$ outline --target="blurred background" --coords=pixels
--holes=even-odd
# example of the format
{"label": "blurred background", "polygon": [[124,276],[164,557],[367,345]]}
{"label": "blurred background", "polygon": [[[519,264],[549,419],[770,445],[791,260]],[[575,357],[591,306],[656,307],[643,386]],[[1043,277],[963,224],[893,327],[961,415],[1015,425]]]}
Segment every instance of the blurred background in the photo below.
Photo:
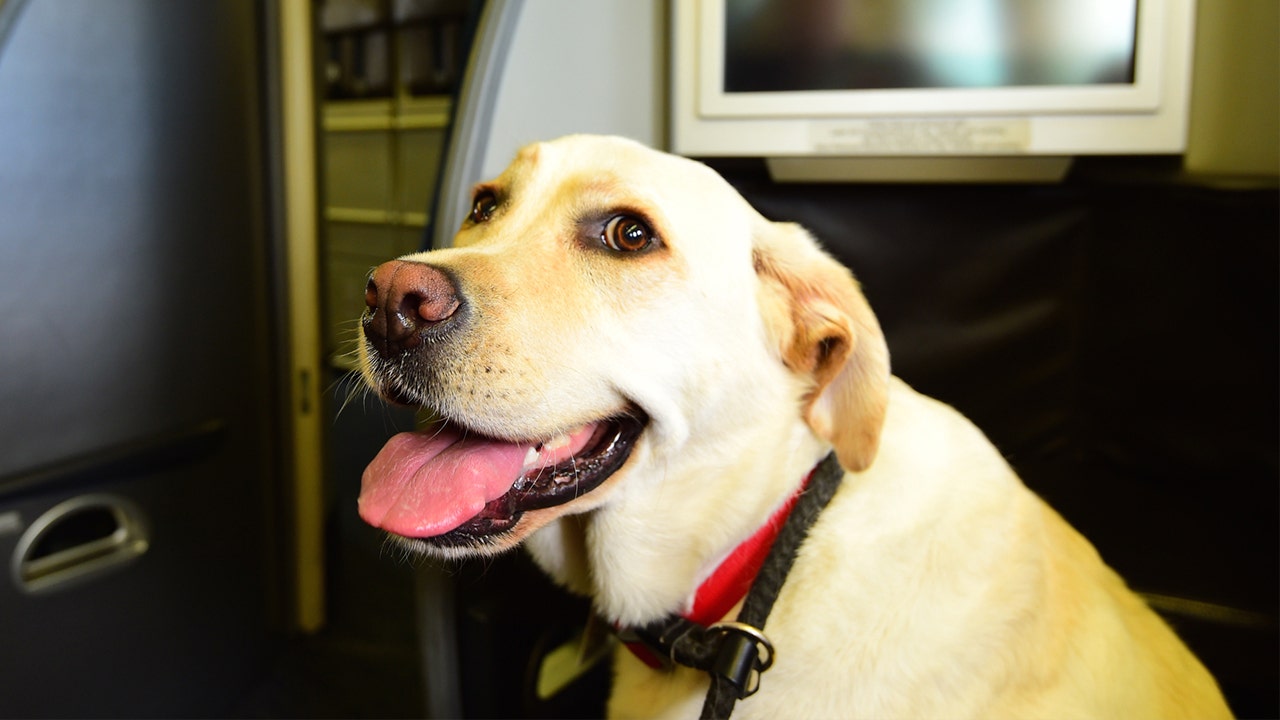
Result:
{"label": "blurred background", "polygon": [[[709,115],[683,95],[686,71],[703,69],[681,43],[709,42],[688,13],[730,9],[742,23],[793,5],[736,0],[0,0],[0,717],[597,717],[609,678],[603,665],[548,677],[547,655],[576,635],[590,608],[550,586],[519,552],[487,562],[442,566],[403,556],[355,515],[360,473],[390,434],[415,426],[415,416],[362,393],[351,350],[370,268],[397,255],[449,244],[473,182],[497,174],[522,144],[578,131],[619,134],[705,159],[769,217],[801,221],[858,274],[888,336],[896,374],[972,416],[1018,469],[1178,630],[1219,679],[1239,716],[1276,717],[1280,570],[1277,350],[1280,321],[1280,5],[1252,0],[1144,1],[1119,20],[1143,48],[1143,15],[1188,16],[1185,53],[1110,64],[1102,85],[1142,84],[1164,62],[1160,95],[1177,128],[1171,149],[1115,144],[1089,123],[1122,110],[1084,112],[1071,151],[1040,148],[1038,110],[996,128],[1025,155],[1055,156],[1052,179],[992,174],[991,147],[961,146],[929,117],[910,120],[914,140],[884,136],[883,116],[835,118],[875,145],[871,175],[783,177],[770,139],[739,129],[712,133],[738,143],[729,149],[699,146],[691,126]],[[830,148],[832,115],[800,117],[818,161],[854,153]],[[868,72],[887,55],[840,58],[877,89],[895,76]],[[974,17],[998,18],[1002,2],[973,0]],[[800,69],[768,79],[771,91],[789,90]],[[816,13],[871,4],[797,2]],[[913,37],[954,38],[932,21]],[[762,82],[747,58],[734,76]]]}

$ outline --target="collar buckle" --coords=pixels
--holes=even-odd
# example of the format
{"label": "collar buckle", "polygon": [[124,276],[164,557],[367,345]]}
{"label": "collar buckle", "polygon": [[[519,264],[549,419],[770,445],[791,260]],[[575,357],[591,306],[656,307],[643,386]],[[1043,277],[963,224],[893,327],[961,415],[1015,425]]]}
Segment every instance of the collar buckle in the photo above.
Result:
{"label": "collar buckle", "polygon": [[708,633],[721,633],[722,639],[718,642],[719,647],[709,671],[724,678],[735,688],[738,699],[744,699],[754,694],[759,688],[761,675],[772,666],[775,656],[773,645],[761,630],[741,622],[720,622],[707,628]]}
{"label": "collar buckle", "polygon": [[652,667],[668,669],[677,664],[705,671],[729,684],[738,700],[748,697],[759,690],[761,674],[772,666],[776,655],[773,644],[761,630],[742,622],[723,622],[705,626],[679,616],[673,616],[648,626],[620,629],[617,635],[644,661]]}

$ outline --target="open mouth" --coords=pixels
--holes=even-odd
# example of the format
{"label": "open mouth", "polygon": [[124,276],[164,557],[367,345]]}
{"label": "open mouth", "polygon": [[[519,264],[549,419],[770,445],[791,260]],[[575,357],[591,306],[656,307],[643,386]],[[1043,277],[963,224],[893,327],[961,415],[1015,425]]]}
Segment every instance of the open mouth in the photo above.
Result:
{"label": "open mouth", "polygon": [[397,535],[418,539],[438,547],[471,546],[511,530],[525,512],[562,505],[595,489],[626,462],[648,419],[636,412],[626,413],[580,427],[551,439],[515,442],[483,436],[449,421],[421,431],[400,434],[391,439],[364,472],[359,503],[360,516],[368,523]]}

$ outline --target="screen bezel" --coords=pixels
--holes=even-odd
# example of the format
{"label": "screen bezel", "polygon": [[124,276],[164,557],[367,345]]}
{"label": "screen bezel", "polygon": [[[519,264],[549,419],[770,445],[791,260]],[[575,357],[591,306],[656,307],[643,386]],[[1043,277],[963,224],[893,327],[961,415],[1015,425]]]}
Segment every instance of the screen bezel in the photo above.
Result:
{"label": "screen bezel", "polygon": [[812,90],[773,92],[724,92],[724,73],[726,0],[697,0],[697,113],[705,118],[812,118],[849,116],[882,117],[909,115],[1004,115],[1034,113],[1117,113],[1153,111],[1160,107],[1163,68],[1165,8],[1163,2],[1140,1],[1136,21],[1134,83],[1084,86],[1019,86],[996,88],[953,87],[896,89]]}

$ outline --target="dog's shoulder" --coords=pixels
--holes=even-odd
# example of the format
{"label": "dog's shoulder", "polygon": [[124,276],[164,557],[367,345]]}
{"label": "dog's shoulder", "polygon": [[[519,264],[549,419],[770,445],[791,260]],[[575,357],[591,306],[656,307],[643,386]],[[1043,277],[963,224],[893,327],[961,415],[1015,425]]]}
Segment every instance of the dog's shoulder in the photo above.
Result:
{"label": "dog's shoulder", "polygon": [[[1086,715],[1127,707],[1138,717],[1156,707],[1171,718],[1189,712],[1212,716],[1226,713],[1212,679],[1159,618],[1107,567],[1091,544],[1025,485],[980,430],[954,409],[894,379],[879,457],[867,472],[851,473],[813,530],[767,624],[781,656],[766,683],[786,691],[757,705],[765,711],[802,708],[812,717],[840,707],[813,707],[814,702],[849,703],[879,716],[1029,716],[1077,711]],[[816,661],[788,664],[780,658],[787,651]]]}

